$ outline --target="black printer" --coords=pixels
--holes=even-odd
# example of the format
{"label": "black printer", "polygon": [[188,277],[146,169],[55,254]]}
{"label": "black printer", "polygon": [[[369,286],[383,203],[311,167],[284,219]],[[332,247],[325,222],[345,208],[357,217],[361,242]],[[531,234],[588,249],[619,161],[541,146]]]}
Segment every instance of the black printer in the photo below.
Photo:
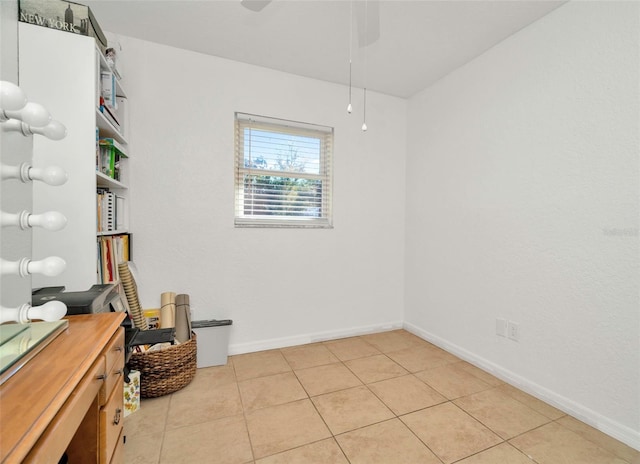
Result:
{"label": "black printer", "polygon": [[67,308],[67,315],[88,314],[107,312],[123,312],[125,308],[122,303],[121,297],[113,284],[98,284],[92,286],[89,290],[76,292],[65,292],[65,286],[53,287],[46,287],[32,290],[32,306],[39,306],[53,300],[57,300],[66,304]]}

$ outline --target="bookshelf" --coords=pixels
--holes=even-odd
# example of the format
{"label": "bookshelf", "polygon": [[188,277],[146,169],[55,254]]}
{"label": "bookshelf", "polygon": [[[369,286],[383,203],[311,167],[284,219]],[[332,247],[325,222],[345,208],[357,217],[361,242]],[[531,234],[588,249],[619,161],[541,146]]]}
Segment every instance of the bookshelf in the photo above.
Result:
{"label": "bookshelf", "polygon": [[[57,277],[40,276],[33,279],[32,287],[65,286],[67,291],[83,291],[101,282],[100,265],[101,259],[100,242],[126,236],[129,250],[130,238],[128,202],[129,198],[129,158],[131,154],[127,122],[127,95],[119,79],[113,79],[114,97],[118,99],[118,109],[112,110],[120,125],[113,123],[100,107],[102,73],[110,70],[108,63],[98,48],[94,38],[19,22],[20,72],[21,86],[32,100],[39,101],[67,126],[67,138],[54,144],[42,137],[34,138],[34,164],[59,166],[67,172],[69,177],[66,184],[56,189],[45,189],[34,183],[34,211],[59,210],[68,218],[67,226],[54,234],[34,229],[33,257],[60,256],[67,262],[66,270]],[[114,140],[126,156],[119,159],[119,179],[110,174],[98,171],[99,142],[100,138]],[[114,193],[120,207],[117,215],[118,221],[106,230],[98,225],[98,189]]]}
{"label": "bookshelf", "polygon": [[95,168],[96,182],[96,257],[97,283],[104,283],[118,281],[117,263],[130,260],[130,240],[127,205],[128,201],[128,176],[129,144],[126,136],[128,132],[128,102],[127,95],[120,81],[119,71],[109,65],[105,57],[96,45],[96,164]]}

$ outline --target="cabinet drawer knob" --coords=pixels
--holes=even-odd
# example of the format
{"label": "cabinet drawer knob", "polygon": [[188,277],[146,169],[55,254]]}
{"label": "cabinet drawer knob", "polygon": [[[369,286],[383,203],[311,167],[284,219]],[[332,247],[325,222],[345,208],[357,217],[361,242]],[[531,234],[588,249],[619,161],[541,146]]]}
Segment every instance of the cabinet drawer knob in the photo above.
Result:
{"label": "cabinet drawer knob", "polygon": [[114,349],[114,351],[118,352],[122,352],[124,349],[124,347],[122,346],[116,346]]}
{"label": "cabinet drawer knob", "polygon": [[101,373],[103,374],[98,374],[96,377],[97,380],[106,380],[107,376],[107,374],[105,373]]}
{"label": "cabinet drawer knob", "polygon": [[113,423],[114,425],[118,425],[120,423],[121,417],[121,412],[122,412],[120,408],[117,408],[115,412]]}

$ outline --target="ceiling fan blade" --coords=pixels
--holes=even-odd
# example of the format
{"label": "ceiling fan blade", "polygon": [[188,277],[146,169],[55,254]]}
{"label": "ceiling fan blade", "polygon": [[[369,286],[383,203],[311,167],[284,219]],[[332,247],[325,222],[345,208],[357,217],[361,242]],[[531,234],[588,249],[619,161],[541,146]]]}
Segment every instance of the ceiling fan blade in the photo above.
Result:
{"label": "ceiling fan blade", "polygon": [[356,1],[354,4],[354,11],[358,32],[358,43],[359,47],[364,47],[376,42],[380,36],[379,0],[365,0],[363,1]]}
{"label": "ceiling fan blade", "polygon": [[255,12],[259,12],[267,6],[271,1],[272,0],[241,0],[241,5],[250,10]]}

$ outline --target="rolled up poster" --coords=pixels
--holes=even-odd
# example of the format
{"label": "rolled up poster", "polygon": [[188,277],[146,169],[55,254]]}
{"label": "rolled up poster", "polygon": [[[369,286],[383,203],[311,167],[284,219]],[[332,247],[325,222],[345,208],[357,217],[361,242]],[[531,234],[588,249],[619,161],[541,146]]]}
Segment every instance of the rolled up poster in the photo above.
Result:
{"label": "rolled up poster", "polygon": [[161,294],[160,324],[160,328],[168,328],[175,327],[175,300],[176,294],[173,292],[165,292]]}
{"label": "rolled up poster", "polygon": [[189,300],[189,294],[178,294],[175,299],[176,307],[175,328],[176,326],[176,337],[179,342],[183,343],[189,340],[191,335],[190,305]]}
{"label": "rolled up poster", "polygon": [[118,269],[125,293],[131,314],[135,327],[141,330],[148,330],[148,325],[145,317],[139,303],[136,283],[129,269],[128,263],[118,263]]}

